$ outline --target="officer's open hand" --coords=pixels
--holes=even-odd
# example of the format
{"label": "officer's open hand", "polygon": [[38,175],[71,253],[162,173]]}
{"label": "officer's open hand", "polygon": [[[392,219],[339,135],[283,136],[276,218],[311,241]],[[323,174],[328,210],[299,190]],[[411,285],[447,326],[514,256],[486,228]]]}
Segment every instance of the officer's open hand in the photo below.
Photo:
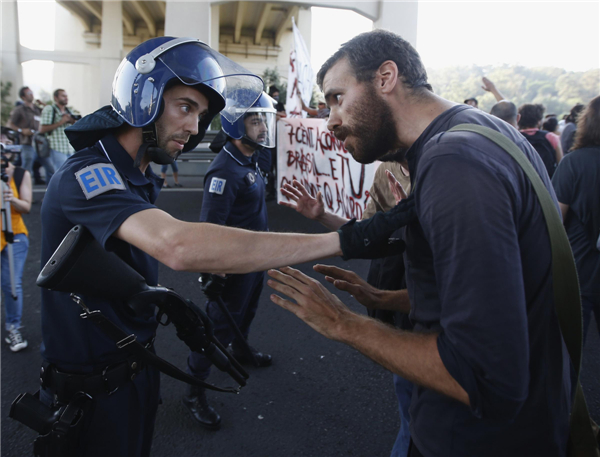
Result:
{"label": "officer's open hand", "polygon": [[275,294],[270,295],[271,301],[294,314],[305,322],[316,331],[333,340],[342,340],[346,326],[356,315],[349,310],[336,296],[332,294],[318,281],[290,267],[284,267],[279,270],[269,270],[268,274],[272,279],[268,279],[268,285],[281,294],[289,297],[292,301]]}
{"label": "officer's open hand", "polygon": [[370,285],[356,273],[352,271],[333,266],[318,264],[312,267],[315,271],[324,275],[326,280],[331,283],[338,289],[350,293],[359,303],[368,308],[377,309],[381,308],[380,304],[382,291]]}
{"label": "officer's open hand", "polygon": [[291,201],[289,202],[279,202],[280,205],[294,209],[301,214],[309,219],[316,220],[320,219],[325,213],[325,207],[322,195],[320,191],[317,194],[316,198],[312,197],[304,186],[298,180],[293,180],[292,184],[287,183],[280,189],[283,195]]}

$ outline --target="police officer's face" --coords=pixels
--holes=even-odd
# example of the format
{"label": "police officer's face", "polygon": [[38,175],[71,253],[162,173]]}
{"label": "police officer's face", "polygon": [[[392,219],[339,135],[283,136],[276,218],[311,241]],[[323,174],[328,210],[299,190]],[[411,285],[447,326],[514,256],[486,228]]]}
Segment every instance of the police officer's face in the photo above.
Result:
{"label": "police officer's face", "polygon": [[264,116],[259,113],[254,113],[256,114],[251,114],[244,119],[244,125],[246,129],[246,134],[249,138],[257,143],[264,143],[267,138],[268,128]]}
{"label": "police officer's face", "polygon": [[202,117],[208,113],[208,99],[195,88],[184,85],[176,85],[165,91],[163,98],[165,106],[163,113],[156,123],[157,134],[158,138],[158,146],[169,153],[172,157],[176,157],[183,149],[190,137],[198,133],[198,124]]}
{"label": "police officer's face", "polygon": [[392,112],[386,101],[376,92],[373,82],[358,82],[354,76],[354,72],[345,58],[332,66],[326,74],[322,84],[326,100],[331,110],[327,126],[339,140],[343,141],[344,146],[359,163],[371,163],[380,157],[397,149],[397,135]]}

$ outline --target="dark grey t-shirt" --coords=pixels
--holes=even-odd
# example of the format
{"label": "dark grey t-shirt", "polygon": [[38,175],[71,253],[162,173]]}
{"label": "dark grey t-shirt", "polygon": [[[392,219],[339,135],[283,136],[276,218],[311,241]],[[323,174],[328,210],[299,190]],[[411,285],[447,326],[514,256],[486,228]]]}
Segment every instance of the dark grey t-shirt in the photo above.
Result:
{"label": "dark grey t-shirt", "polygon": [[569,149],[573,146],[576,129],[577,128],[575,123],[567,123],[562,133],[560,138],[561,142],[561,147],[565,156],[569,153]]}
{"label": "dark grey t-shirt", "polygon": [[515,142],[531,161],[554,199],[554,192],[539,155],[520,133],[506,123],[473,108],[456,105],[433,121],[407,153],[414,189],[418,219],[406,227],[406,275],[411,304],[411,315],[416,331],[439,333],[438,350],[446,369],[469,395],[470,407],[424,387],[415,387],[411,409],[411,436],[424,456],[501,456],[534,455],[557,456],[566,454],[570,400],[569,360],[561,336],[553,302],[550,243],[541,208],[529,180],[511,156],[486,138],[474,133],[445,131],[456,125],[464,123],[484,125],[500,132]]}
{"label": "dark grey t-shirt", "polygon": [[598,239],[600,224],[600,147],[590,147],[571,151],[559,164],[552,181],[559,202],[570,206],[564,222],[576,263],[580,282],[581,294],[591,298],[600,298],[600,253],[595,246]]}

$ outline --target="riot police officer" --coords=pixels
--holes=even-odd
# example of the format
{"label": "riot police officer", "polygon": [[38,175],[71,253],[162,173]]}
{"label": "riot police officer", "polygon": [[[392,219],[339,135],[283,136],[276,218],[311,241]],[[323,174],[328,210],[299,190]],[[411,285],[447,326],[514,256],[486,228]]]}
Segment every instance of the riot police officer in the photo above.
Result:
{"label": "riot police officer", "polygon": [[[77,153],[68,160],[50,183],[42,208],[42,266],[47,261],[68,231],[76,224],[83,224],[104,248],[114,252],[143,276],[149,285],[157,285],[158,260],[177,268],[184,259],[170,243],[151,231],[165,224],[173,230],[164,237],[176,236],[182,224],[153,206],[164,181],[151,171],[148,163],[169,164],[182,152],[193,149],[201,140],[213,117],[222,111],[227,122],[234,122],[261,94],[262,80],[195,39],[162,37],[149,40],[135,48],[122,62],[115,75],[111,104],[76,123],[67,134]],[[42,366],[40,400],[51,408],[67,404],[82,392],[91,397],[92,407],[86,410],[76,436],[70,436],[58,455],[136,456],[149,455],[156,412],[159,400],[159,371],[117,348],[95,325],[79,318],[79,313],[67,293],[42,290]],[[158,322],[152,312],[137,315],[125,310],[123,304],[86,296],[84,301],[92,309],[99,310],[115,324],[151,348]],[[198,265],[185,265],[189,269],[211,268],[205,257]],[[38,450],[43,456],[57,452],[55,448]]]}
{"label": "riot police officer", "polygon": [[[267,210],[265,200],[265,177],[259,166],[259,156],[265,149],[275,146],[275,130],[276,114],[271,97],[264,93],[233,125],[222,117],[222,128],[228,139],[208,169],[204,183],[204,193],[200,221],[258,231],[268,231]],[[264,271],[254,273],[230,275],[225,279],[225,286],[221,297],[222,301],[241,332],[237,334],[215,299],[207,302],[207,313],[213,322],[215,335],[224,346],[231,343],[233,355],[241,362],[253,363],[261,368],[272,364],[271,356],[250,348],[251,357],[246,346],[251,323],[255,316],[264,280]],[[220,427],[221,417],[208,403],[203,388],[189,385],[190,390],[182,402],[190,411],[194,419],[206,428],[215,430]],[[188,372],[203,381],[209,376],[211,363],[203,354],[191,351],[188,360]]]}

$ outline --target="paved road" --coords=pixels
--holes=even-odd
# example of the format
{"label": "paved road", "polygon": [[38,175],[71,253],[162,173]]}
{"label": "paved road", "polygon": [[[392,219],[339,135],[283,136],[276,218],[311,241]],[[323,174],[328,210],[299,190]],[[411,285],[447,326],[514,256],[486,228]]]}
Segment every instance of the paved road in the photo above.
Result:
{"label": "paved road", "polygon": [[[152,456],[217,456],[221,457],[294,455],[299,456],[387,456],[392,446],[400,423],[390,374],[355,351],[318,335],[295,317],[271,303],[266,288],[251,333],[251,344],[274,355],[274,366],[262,369],[250,368],[250,381],[239,395],[213,393],[208,396],[223,418],[223,428],[217,432],[204,431],[192,421],[179,401],[186,386],[166,376],[162,377],[162,404],[157,417]],[[40,203],[43,193],[35,191],[36,203],[25,221],[31,233],[31,245],[24,277],[25,292],[24,333],[29,341],[29,348],[17,354],[11,353],[5,344],[2,348],[1,456],[30,456],[34,432],[7,418],[11,402],[19,392],[36,391],[40,356],[40,297],[34,283],[40,267]],[[196,221],[200,211],[201,197],[196,180],[182,178],[185,190],[164,190],[157,204],[181,220]],[[600,421],[600,344],[596,330],[592,328],[585,353],[583,382],[593,416]],[[278,231],[322,232],[319,226],[270,201],[268,205],[271,230]],[[173,272],[161,265],[160,282],[197,302],[203,302],[195,274]],[[156,347],[159,354],[184,369],[187,352],[171,327],[159,328]],[[330,263],[366,274],[368,263],[360,261],[345,262],[337,257]],[[218,384],[231,384],[223,373],[212,373],[211,380]],[[363,308],[346,294],[339,295],[355,311]],[[303,264],[299,269],[312,274],[311,265]],[[75,304],[72,312],[78,312]]]}

